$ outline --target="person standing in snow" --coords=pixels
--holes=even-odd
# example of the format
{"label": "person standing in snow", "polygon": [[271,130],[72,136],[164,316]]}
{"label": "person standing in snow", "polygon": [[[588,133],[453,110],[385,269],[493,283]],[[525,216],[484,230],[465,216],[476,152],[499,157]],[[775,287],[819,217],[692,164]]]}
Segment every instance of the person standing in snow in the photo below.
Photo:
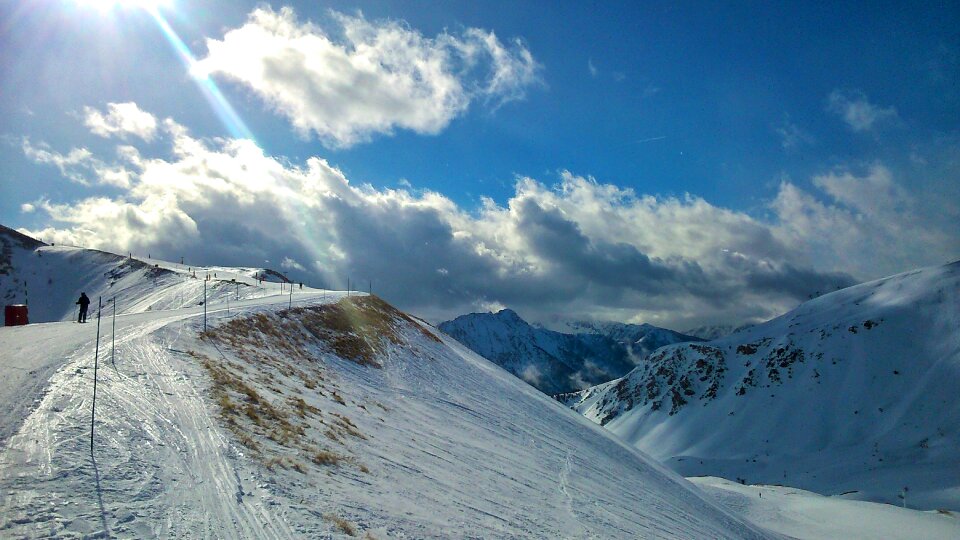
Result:
{"label": "person standing in snow", "polygon": [[88,307],[90,303],[89,299],[83,291],[80,297],[76,304],[80,306],[79,314],[78,319],[78,323],[84,323],[86,322]]}

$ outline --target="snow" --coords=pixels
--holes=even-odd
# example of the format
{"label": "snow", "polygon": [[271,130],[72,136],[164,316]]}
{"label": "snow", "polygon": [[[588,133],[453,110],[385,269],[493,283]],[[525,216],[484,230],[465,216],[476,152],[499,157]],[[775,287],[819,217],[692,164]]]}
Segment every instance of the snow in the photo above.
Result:
{"label": "snow", "polygon": [[526,323],[515,311],[504,309],[496,313],[472,313],[440,324],[439,328],[475,352],[499,365],[544,392],[551,395],[580,389],[621,376],[643,361],[649,353],[667,344],[700,339],[646,324],[639,325],[610,322],[554,321],[553,325],[565,332]]}
{"label": "snow", "polygon": [[711,475],[763,484],[787,484],[830,496],[851,491],[857,499],[897,504],[906,486],[908,508],[960,510],[960,373],[960,262],[897,275],[821,296],[776,319],[709,343],[668,346],[657,351],[641,366],[623,378],[586,390],[567,403],[685,476]]}
{"label": "snow", "polygon": [[[116,321],[116,360],[111,362],[112,320],[101,319],[94,452],[89,443],[96,323],[56,322],[0,329],[0,348],[7,377],[0,386],[0,408],[16,413],[0,416],[0,536],[175,537],[341,537],[350,530],[377,538],[518,537],[762,538],[771,536],[719,506],[677,475],[428,326],[400,315],[390,315],[379,336],[365,337],[363,323],[320,339],[310,320],[345,293],[295,290],[293,303],[308,309],[285,310],[291,298],[249,282],[248,298],[227,306],[228,290],[207,305],[211,333],[203,334],[203,308],[159,309],[193,304],[197,281],[179,271],[153,282],[148,265],[112,282],[103,276],[124,261],[81,250],[40,248],[44,252],[18,274],[52,272],[56,283],[84,288],[93,298],[108,291],[123,299]],[[49,317],[72,319],[71,298],[62,293],[30,304]],[[360,340],[377,345],[376,366],[339,356]],[[361,299],[343,305],[358,322],[370,313]],[[246,412],[229,414],[226,405]],[[271,410],[277,420],[262,421]]]}
{"label": "snow", "polygon": [[795,488],[765,485],[745,485],[714,477],[697,477],[688,479],[729,509],[743,515],[758,525],[793,538],[808,540],[850,539],[927,540],[935,538],[960,538],[960,517],[954,512],[918,511],[890,505],[851,500],[840,497],[828,497]]}
{"label": "snow", "polygon": [[[84,291],[92,301],[91,313],[95,310],[98,297],[102,297],[105,305],[115,299],[118,313],[135,313],[202,305],[206,294],[207,302],[217,304],[290,292],[290,285],[278,282],[277,274],[270,270],[255,268],[202,267],[143,258],[122,256],[110,253],[68,246],[45,246],[25,248],[19,246],[0,230],[0,240],[9,251],[11,269],[5,275],[0,271],[0,298],[5,304],[28,303],[30,322],[44,322],[76,320],[78,307],[74,303]],[[316,291],[308,287],[295,286],[295,293]],[[267,274],[267,279],[261,284],[255,277]]]}

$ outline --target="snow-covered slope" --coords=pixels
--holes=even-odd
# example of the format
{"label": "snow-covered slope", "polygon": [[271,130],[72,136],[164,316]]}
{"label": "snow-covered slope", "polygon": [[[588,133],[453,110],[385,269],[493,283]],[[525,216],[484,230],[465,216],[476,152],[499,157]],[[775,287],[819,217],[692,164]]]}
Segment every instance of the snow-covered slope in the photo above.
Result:
{"label": "snow-covered slope", "polygon": [[[199,305],[204,299],[204,284],[208,303],[222,303],[274,294],[281,292],[283,276],[271,270],[253,268],[200,267],[119,255],[95,250],[66,246],[50,246],[0,225],[0,304],[28,303],[30,322],[44,322],[74,320],[77,314],[76,302],[82,291],[92,299],[91,314],[95,308],[99,295],[105,304],[116,298],[118,313],[134,313]],[[265,280],[258,280],[256,276],[266,276]]]}
{"label": "snow-covered slope", "polygon": [[734,325],[724,324],[717,324],[715,325],[707,325],[691,328],[683,331],[683,334],[697,337],[703,340],[713,340],[728,336],[733,333],[741,331],[754,326],[753,324]]}
{"label": "snow-covered slope", "polygon": [[473,313],[439,324],[440,329],[478,354],[492,361],[548,395],[577,390],[618,377],[628,372],[636,365],[627,348],[611,338],[597,334],[566,334],[530,325],[511,310],[505,309],[495,313]]}
{"label": "snow-covered slope", "polygon": [[[2,423],[19,423],[0,455],[0,537],[55,536],[309,538],[366,534],[373,538],[575,538],[759,538],[766,534],[708,500],[690,484],[596,426],[434,330],[370,296],[350,299],[309,293],[310,306],[283,310],[284,296],[250,300],[210,313],[217,328],[202,334],[197,308],[118,316],[116,360],[112,363],[106,334],[101,345],[93,460],[88,442],[95,325],[52,323],[0,329],[0,343],[7,368],[20,370],[33,384],[1,385],[0,403],[33,402],[25,419],[3,418]],[[57,343],[51,351],[33,348],[34,343]]]}
{"label": "snow-covered slope", "polygon": [[668,345],[679,343],[705,341],[704,339],[644,323],[640,325],[606,321],[602,322],[588,321],[570,321],[565,323],[565,328],[578,335],[600,335],[612,339],[627,348],[637,364],[659,348]]}
{"label": "snow-covered slope", "polygon": [[776,319],[712,342],[671,346],[658,350],[646,363],[624,377],[568,397],[566,403],[686,476],[713,475],[755,483],[785,484],[827,494],[856,491],[859,498],[897,503],[904,494],[912,507],[960,509],[960,353],[960,262],[916,271],[860,285],[819,297]]}
{"label": "snow-covered slope", "polygon": [[689,479],[725,507],[746,517],[754,523],[792,538],[803,540],[869,540],[878,539],[923,540],[960,538],[960,514],[945,510],[923,512],[895,506],[848,499],[843,496],[828,497],[800,489],[775,485],[744,485],[717,477],[697,477]]}

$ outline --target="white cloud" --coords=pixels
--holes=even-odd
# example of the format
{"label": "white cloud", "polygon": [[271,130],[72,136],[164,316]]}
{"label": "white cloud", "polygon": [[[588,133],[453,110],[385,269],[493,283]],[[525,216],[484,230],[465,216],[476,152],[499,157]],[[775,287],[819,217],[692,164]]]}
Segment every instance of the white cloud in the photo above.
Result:
{"label": "white cloud", "polygon": [[36,208],[34,204],[28,203],[23,203],[20,208],[22,213],[30,213],[34,212]]}
{"label": "white cloud", "polygon": [[948,214],[927,215],[926,204],[906,194],[893,171],[878,163],[862,171],[839,169],[813,179],[814,193],[785,180],[770,207],[774,216],[768,220],[713,205],[700,197],[664,198],[644,195],[564,171],[555,187],[530,178],[517,179],[514,193],[503,206],[486,198],[478,211],[465,210],[440,193],[353,185],[341,172],[319,157],[297,166],[266,154],[250,140],[199,140],[171,120],[163,122],[172,150],[172,158],[149,157],[125,146],[115,167],[127,171],[131,183],[116,197],[94,197],[66,204],[36,203],[51,219],[51,226],[35,233],[52,241],[119,251],[148,251],[172,259],[241,266],[264,260],[280,261],[295,280],[318,286],[344,287],[347,276],[358,282],[371,281],[377,294],[428,317],[448,317],[477,307],[510,306],[535,319],[558,314],[598,319],[639,320],[679,327],[709,322],[765,318],[779,313],[814,293],[827,291],[858,278],[874,277],[955,257],[960,248]]}
{"label": "white cloud", "polygon": [[289,6],[277,11],[265,6],[252,12],[244,26],[226,32],[222,40],[207,40],[208,54],[195,65],[199,76],[216,75],[244,84],[292,124],[305,138],[313,132],[328,147],[346,147],[369,140],[374,134],[391,134],[396,127],[424,134],[437,134],[479,97],[495,104],[523,98],[527,88],[538,81],[538,65],[524,45],[517,40],[507,48],[494,33],[470,27],[459,37],[445,33],[429,39],[399,21],[367,21],[361,14],[355,17],[331,12],[339,31],[337,36],[310,22],[299,22]]}
{"label": "white cloud", "polygon": [[934,210],[935,205],[915,198],[896,182],[892,171],[880,163],[874,163],[859,175],[845,168],[815,177],[812,183],[833,201],[824,202],[787,181],[782,184],[772,207],[781,220],[774,233],[784,242],[796,246],[798,252],[811,260],[827,259],[859,276],[878,277],[922,265],[948,261],[960,254],[960,243],[949,222],[956,217]]}
{"label": "white cloud", "polygon": [[295,260],[289,257],[285,257],[281,263],[281,267],[285,269],[305,271],[306,269],[304,266]]}
{"label": "white cloud", "polygon": [[593,59],[588,59],[588,70],[590,74],[593,78],[597,78],[599,74],[599,70],[598,69],[594,64],[592,60]]}
{"label": "white cloud", "polygon": [[795,150],[801,146],[806,144],[810,144],[814,142],[814,138],[812,136],[790,120],[789,116],[785,116],[782,123],[774,129],[780,137],[782,147],[786,150]]}
{"label": "white cloud", "polygon": [[863,132],[872,131],[878,124],[898,120],[898,115],[895,107],[883,108],[870,103],[863,92],[856,90],[849,91],[834,89],[828,97],[827,109],[841,117],[851,130],[855,132]]}
{"label": "white cloud", "polygon": [[[34,146],[29,139],[24,138],[21,145],[25,156],[37,163],[47,164],[55,166],[65,178],[82,185],[90,185],[91,176],[97,183],[104,185],[110,185],[121,188],[128,188],[137,173],[121,165],[109,165],[97,158],[87,148],[75,148],[64,154],[54,151],[44,143]],[[124,146],[117,149],[120,157],[127,157],[124,161],[136,165],[130,160],[134,157],[130,152],[131,147]]]}
{"label": "white cloud", "polygon": [[124,139],[129,135],[134,135],[146,141],[151,141],[155,136],[157,129],[157,120],[153,115],[140,109],[135,103],[129,102],[125,103],[107,103],[107,114],[88,106],[84,108],[84,123],[92,133],[105,138],[116,137]]}

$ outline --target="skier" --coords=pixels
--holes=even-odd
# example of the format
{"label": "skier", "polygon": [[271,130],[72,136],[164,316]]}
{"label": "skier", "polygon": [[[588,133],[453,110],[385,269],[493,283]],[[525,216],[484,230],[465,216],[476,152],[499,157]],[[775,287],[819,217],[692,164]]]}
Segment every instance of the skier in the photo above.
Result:
{"label": "skier", "polygon": [[80,306],[79,314],[78,319],[78,323],[84,323],[86,322],[88,307],[90,303],[89,299],[83,291],[80,297],[76,304]]}

